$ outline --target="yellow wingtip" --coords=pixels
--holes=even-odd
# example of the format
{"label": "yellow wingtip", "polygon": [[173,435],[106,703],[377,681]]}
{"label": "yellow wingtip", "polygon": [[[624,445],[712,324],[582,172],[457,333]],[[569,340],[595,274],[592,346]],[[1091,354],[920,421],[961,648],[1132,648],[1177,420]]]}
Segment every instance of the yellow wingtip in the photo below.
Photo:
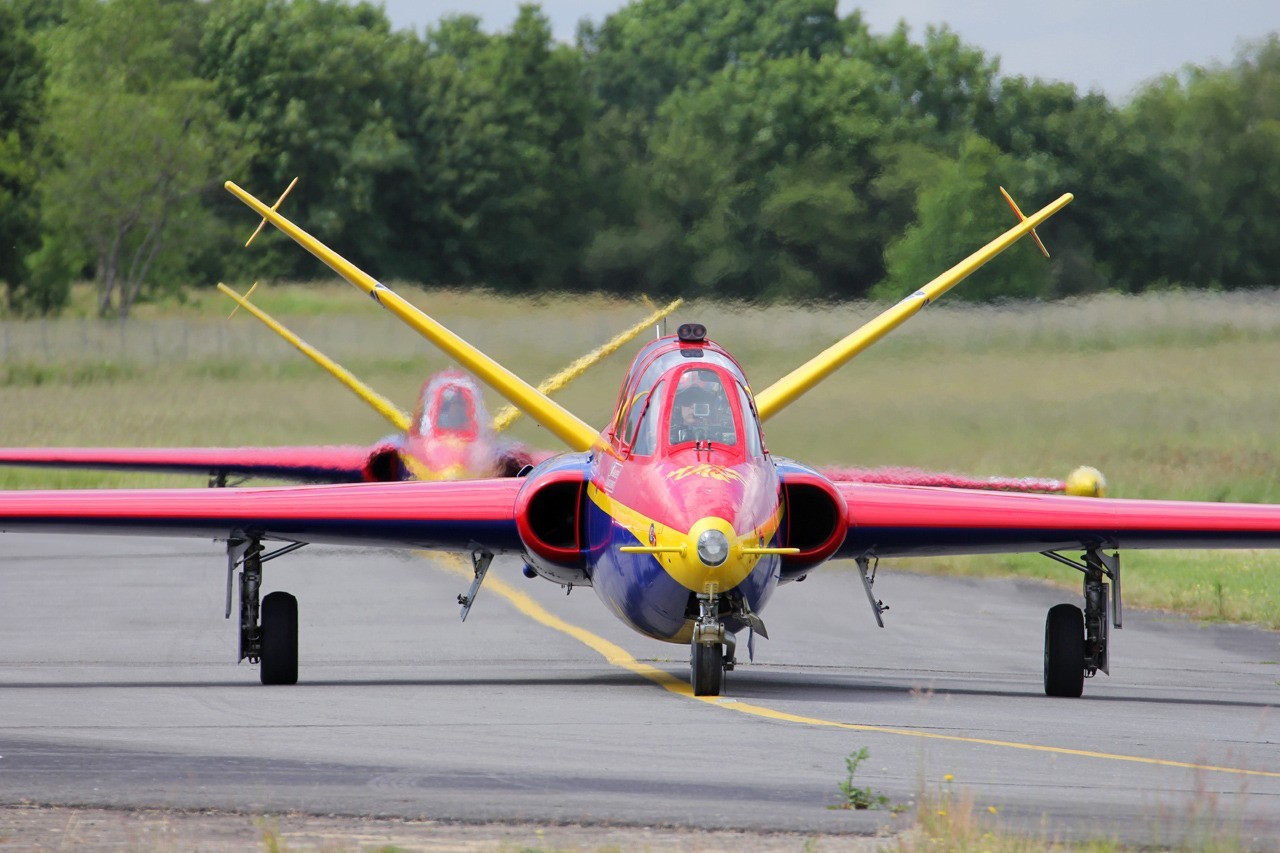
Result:
{"label": "yellow wingtip", "polygon": [[1107,485],[1104,475],[1097,469],[1090,466],[1079,466],[1070,473],[1065,481],[1065,493],[1069,495],[1093,497],[1106,497]]}

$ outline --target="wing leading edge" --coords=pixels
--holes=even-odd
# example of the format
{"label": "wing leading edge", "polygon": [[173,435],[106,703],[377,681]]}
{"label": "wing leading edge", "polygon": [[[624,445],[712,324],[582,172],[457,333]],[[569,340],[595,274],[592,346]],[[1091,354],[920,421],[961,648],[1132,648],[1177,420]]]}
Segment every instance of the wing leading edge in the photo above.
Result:
{"label": "wing leading edge", "polygon": [[847,503],[848,533],[836,556],[925,556],[1056,551],[1078,549],[1280,548],[1280,505],[1151,500],[1110,499],[842,482],[834,484]]}
{"label": "wing leading edge", "polygon": [[487,480],[224,489],[0,491],[0,532],[94,533],[224,539],[249,538],[299,542],[466,551],[478,544],[497,554],[521,550],[515,519],[515,501],[524,479],[507,478]]}

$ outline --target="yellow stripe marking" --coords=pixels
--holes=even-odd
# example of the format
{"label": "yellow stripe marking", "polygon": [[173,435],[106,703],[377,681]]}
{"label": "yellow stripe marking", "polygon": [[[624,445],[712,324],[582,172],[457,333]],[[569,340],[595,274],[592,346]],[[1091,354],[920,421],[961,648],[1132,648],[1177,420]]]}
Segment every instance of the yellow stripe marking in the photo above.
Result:
{"label": "yellow stripe marking", "polygon": [[[584,629],[567,622],[550,613],[527,594],[518,590],[500,579],[491,576],[486,578],[485,587],[506,599],[522,613],[537,622],[572,637],[598,653],[611,665],[626,669],[664,687],[674,693],[692,697],[691,685],[665,671],[639,661],[619,646]],[[469,578],[473,576],[471,569],[459,555],[429,552],[430,556],[440,562],[451,571]]]}
{"label": "yellow stripe marking", "polygon": [[[665,671],[639,661],[619,646],[553,615],[529,596],[497,578],[488,577],[485,585],[507,600],[522,613],[537,622],[574,638],[598,653],[610,664],[630,671],[657,684],[672,693],[750,716],[811,726],[1007,748],[1046,753],[1202,771],[1269,778],[1280,778],[1280,772],[1274,772],[1212,765],[982,738],[978,738],[880,726],[833,721],[793,714],[724,697],[695,697],[689,684]],[[433,553],[429,556],[438,560],[450,570],[470,578],[472,571],[458,555]]]}

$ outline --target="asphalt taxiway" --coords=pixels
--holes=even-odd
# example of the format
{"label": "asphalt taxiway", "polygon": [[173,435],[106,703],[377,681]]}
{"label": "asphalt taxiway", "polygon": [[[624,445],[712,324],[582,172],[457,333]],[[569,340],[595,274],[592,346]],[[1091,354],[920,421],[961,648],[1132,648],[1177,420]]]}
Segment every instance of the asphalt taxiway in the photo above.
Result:
{"label": "asphalt taxiway", "polygon": [[300,599],[300,683],[290,687],[262,687],[255,667],[235,664],[236,624],[223,618],[226,561],[218,543],[182,540],[0,535],[0,801],[94,806],[195,808],[482,821],[532,821],[861,834],[897,831],[910,814],[839,809],[847,755],[867,748],[853,781],[897,806],[965,809],[995,825],[1050,839],[1114,838],[1151,844],[1224,836],[1258,847],[1280,835],[1280,634],[1128,609],[1112,644],[1112,673],[1086,681],[1084,699],[1049,699],[1041,691],[1044,611],[1079,594],[1029,582],[950,579],[900,574],[883,565],[875,592],[892,607],[878,629],[854,570],[830,566],[779,590],[763,615],[772,639],[755,642],[755,658],[727,675],[725,697],[696,700],[678,687],[688,677],[687,650],[636,636],[612,617],[588,589],[565,590],[521,576],[518,561],[499,558],[464,625],[455,600],[469,579],[427,555],[310,547],[264,566],[264,591],[285,588]]}

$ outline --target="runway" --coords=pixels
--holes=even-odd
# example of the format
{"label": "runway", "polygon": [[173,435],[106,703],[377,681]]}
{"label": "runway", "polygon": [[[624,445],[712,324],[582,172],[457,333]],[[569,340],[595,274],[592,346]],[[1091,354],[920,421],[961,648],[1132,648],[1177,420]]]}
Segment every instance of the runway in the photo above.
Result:
{"label": "runway", "polygon": [[223,619],[226,567],[220,543],[160,539],[2,535],[0,547],[0,802],[378,815],[467,821],[520,820],[862,834],[897,831],[910,815],[839,809],[846,756],[865,746],[869,755],[852,780],[895,805],[966,808],[997,826],[1060,840],[1101,837],[1156,844],[1225,833],[1259,847],[1280,836],[1280,634],[1242,627],[1207,625],[1130,609],[1112,643],[1112,673],[1087,681],[1083,700],[1048,699],[1041,690],[1043,623],[1048,606],[1080,595],[1028,582],[948,579],[900,574],[884,564],[875,590],[892,608],[877,629],[855,571],[834,565],[781,589],[763,615],[772,640],[756,640],[755,659],[727,675],[726,697],[698,700],[663,685],[688,676],[687,650],[634,635],[611,616],[590,591],[524,579],[518,561],[498,559],[465,624],[459,623],[456,599],[468,580],[425,555],[310,547],[264,566],[264,592],[284,588],[300,599],[300,684],[292,687],[261,687],[255,667],[235,664],[236,622]]}

